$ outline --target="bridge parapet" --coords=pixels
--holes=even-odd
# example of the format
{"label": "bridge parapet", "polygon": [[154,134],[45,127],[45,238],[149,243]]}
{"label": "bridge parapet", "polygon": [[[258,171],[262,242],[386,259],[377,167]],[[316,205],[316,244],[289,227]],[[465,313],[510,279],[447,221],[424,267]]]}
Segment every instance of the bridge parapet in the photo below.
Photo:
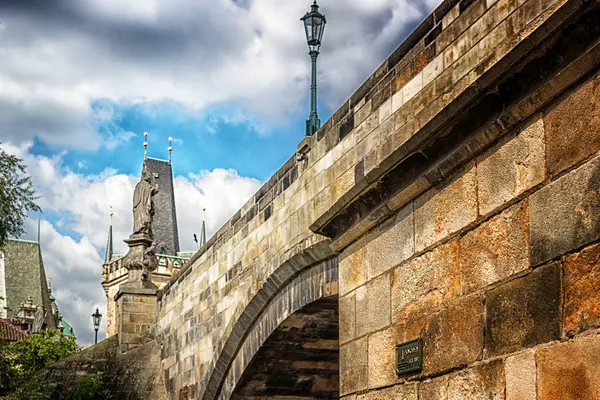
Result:
{"label": "bridge parapet", "polygon": [[[332,257],[369,233],[384,221],[414,223],[410,202],[458,169],[500,137],[507,134],[585,73],[598,55],[598,47],[590,47],[596,36],[581,36],[576,43],[546,40],[589,2],[570,0],[446,0],[417,29],[367,80],[315,135],[304,139],[299,147],[303,157],[293,156],[209,241],[159,294],[159,330],[163,346],[162,358],[167,390],[178,398],[202,398],[215,372],[227,377],[229,367],[222,360],[233,356],[224,353],[226,341],[238,334],[233,327],[279,268],[291,268],[286,262],[298,263],[303,268]],[[404,260],[451,233],[434,220],[437,216],[427,216],[424,244],[416,250],[414,236],[396,238],[397,249],[381,249],[397,257],[394,261]],[[581,54],[587,66],[547,85],[541,79],[558,73]],[[354,270],[360,277],[340,277],[340,286],[352,278],[363,283],[381,273],[378,266],[365,264]],[[553,56],[571,51],[571,59]],[[405,241],[410,250],[400,255]],[[227,381],[229,389],[236,382]]]}

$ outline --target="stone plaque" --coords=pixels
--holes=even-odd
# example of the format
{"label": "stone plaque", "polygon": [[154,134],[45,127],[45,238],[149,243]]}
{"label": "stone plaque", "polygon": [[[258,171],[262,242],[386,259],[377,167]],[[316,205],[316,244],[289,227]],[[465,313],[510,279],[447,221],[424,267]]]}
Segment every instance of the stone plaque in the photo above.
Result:
{"label": "stone plaque", "polygon": [[418,339],[397,345],[396,349],[397,353],[397,374],[398,376],[414,372],[421,371],[422,367],[423,349],[423,344],[422,339]]}

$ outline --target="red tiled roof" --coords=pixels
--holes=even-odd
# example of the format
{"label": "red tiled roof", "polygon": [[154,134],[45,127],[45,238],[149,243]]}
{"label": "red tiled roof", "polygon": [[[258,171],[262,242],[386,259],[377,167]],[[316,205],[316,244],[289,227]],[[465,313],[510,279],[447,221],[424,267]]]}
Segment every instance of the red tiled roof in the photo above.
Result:
{"label": "red tiled roof", "polygon": [[14,341],[27,339],[29,336],[29,334],[18,327],[12,324],[9,319],[4,319],[0,318],[0,340]]}

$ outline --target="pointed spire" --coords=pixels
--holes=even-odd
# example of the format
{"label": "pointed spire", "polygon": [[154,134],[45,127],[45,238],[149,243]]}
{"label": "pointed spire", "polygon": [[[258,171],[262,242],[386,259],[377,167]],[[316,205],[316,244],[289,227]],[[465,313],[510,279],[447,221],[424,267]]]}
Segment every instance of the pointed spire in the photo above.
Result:
{"label": "pointed spire", "polygon": [[104,264],[108,264],[110,261],[112,257],[113,253],[113,243],[112,216],[113,218],[112,206],[110,206],[110,211],[109,218],[110,222],[106,248],[105,253],[105,259]]}
{"label": "pointed spire", "polygon": [[201,234],[200,243],[200,247],[202,247],[206,245],[206,237],[205,218],[205,214],[206,208],[203,208],[203,216]]}

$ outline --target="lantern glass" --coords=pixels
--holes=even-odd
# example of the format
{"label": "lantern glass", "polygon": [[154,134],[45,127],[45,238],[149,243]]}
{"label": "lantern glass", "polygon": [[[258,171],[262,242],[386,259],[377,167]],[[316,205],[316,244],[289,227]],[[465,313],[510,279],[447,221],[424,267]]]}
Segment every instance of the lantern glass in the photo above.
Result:
{"label": "lantern glass", "polygon": [[97,308],[95,313],[93,314],[92,315],[94,326],[94,328],[97,330],[99,328],[102,315]]}
{"label": "lantern glass", "polygon": [[318,6],[316,3],[312,5],[311,11],[301,18],[304,23],[306,36],[308,45],[310,51],[319,51],[324,31],[324,27],[326,23],[325,16],[318,12]]}

